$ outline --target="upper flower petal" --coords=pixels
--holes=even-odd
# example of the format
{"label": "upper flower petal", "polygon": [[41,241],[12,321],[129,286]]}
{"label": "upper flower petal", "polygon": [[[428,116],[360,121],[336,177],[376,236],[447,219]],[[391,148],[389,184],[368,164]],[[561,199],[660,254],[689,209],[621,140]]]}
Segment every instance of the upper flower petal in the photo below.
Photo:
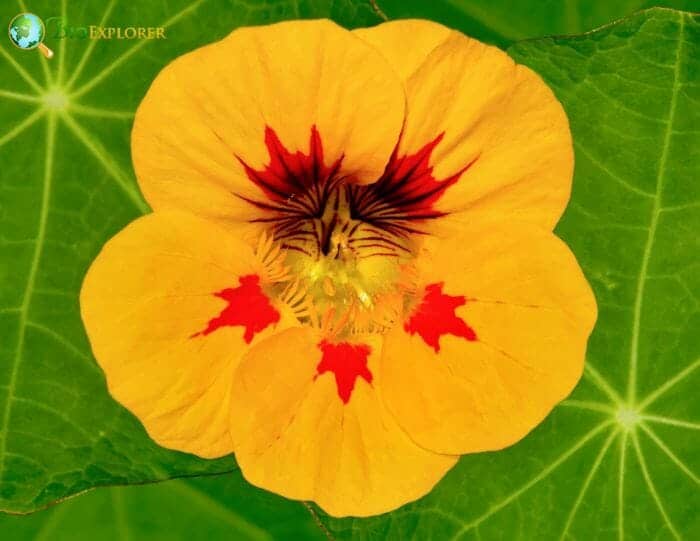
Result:
{"label": "upper flower petal", "polygon": [[133,222],[107,243],[88,271],[80,295],[81,313],[95,357],[105,372],[110,393],[140,419],[151,437],[159,444],[205,457],[223,456],[233,450],[229,434],[228,403],[234,369],[244,353],[262,338],[296,323],[294,316],[265,293],[265,270],[250,247],[213,223],[179,212],[165,212],[148,215]]}
{"label": "upper flower petal", "polygon": [[236,446],[236,456],[243,474],[251,483],[290,498],[314,501],[333,516],[364,516],[382,513],[414,500],[428,492],[456,461],[456,457],[432,453],[417,446],[401,429],[382,403],[382,383],[378,368],[381,341],[375,336],[355,336],[352,342],[334,342],[323,340],[319,333],[309,328],[288,330],[268,339],[253,348],[239,366],[235,376],[232,395],[232,433]]}
{"label": "upper flower petal", "polygon": [[407,97],[407,115],[397,154],[401,156],[415,154],[429,143],[437,142],[429,158],[433,168],[432,177],[450,180],[451,184],[434,205],[435,210],[452,213],[468,210],[471,218],[477,213],[490,217],[528,221],[550,228],[557,222],[569,199],[573,168],[573,152],[567,117],[555,96],[539,76],[526,67],[517,64],[504,52],[432,22],[416,20],[401,20],[382,24],[372,28],[356,30],[356,34],[379,49],[393,65],[405,82]]}
{"label": "upper flower petal", "polygon": [[154,209],[185,208],[203,216],[231,219],[249,219],[253,209],[244,199],[259,199],[266,191],[250,180],[248,172],[268,169],[271,152],[284,144],[288,166],[297,152],[314,157],[316,139],[323,141],[323,160],[328,164],[339,163],[339,175],[351,177],[356,182],[371,182],[380,176],[397,142],[404,118],[405,96],[402,83],[382,55],[357,36],[327,20],[285,22],[266,26],[238,29],[224,39],[180,57],[167,66],[156,78],[137,111],[132,137],[132,153],[139,184],[148,202]]}
{"label": "upper flower petal", "polygon": [[383,395],[388,406],[402,426],[420,446],[439,452],[455,454],[499,449],[517,442],[541,421],[557,403],[570,393],[582,374],[587,340],[596,319],[596,304],[591,290],[575,259],[565,244],[546,230],[527,224],[493,224],[488,226],[471,226],[448,240],[429,237],[419,258],[419,286],[415,303],[407,312],[404,321],[386,336],[382,362]]}

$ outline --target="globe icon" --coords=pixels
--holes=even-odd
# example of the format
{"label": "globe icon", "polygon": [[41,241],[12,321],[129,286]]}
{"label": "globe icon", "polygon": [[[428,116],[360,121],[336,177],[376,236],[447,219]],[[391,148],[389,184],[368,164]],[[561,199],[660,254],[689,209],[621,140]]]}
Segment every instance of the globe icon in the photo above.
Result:
{"label": "globe icon", "polygon": [[37,15],[30,13],[22,13],[13,18],[9,27],[9,36],[12,42],[18,47],[25,50],[33,49],[39,46],[43,41],[45,34],[45,29],[43,21]]}

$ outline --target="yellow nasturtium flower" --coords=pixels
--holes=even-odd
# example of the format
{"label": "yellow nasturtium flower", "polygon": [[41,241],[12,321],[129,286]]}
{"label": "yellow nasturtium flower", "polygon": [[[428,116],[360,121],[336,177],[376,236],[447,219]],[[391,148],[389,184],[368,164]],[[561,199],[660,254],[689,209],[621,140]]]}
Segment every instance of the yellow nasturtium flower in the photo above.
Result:
{"label": "yellow nasturtium flower", "polygon": [[238,29],[226,38],[176,59],[157,76],[137,112],[131,142],[139,186],[154,212],[131,223],[107,243],[90,268],[81,291],[81,312],[95,356],[104,370],[111,394],[141,420],[152,438],[161,445],[211,458],[233,453],[249,482],[290,498],[314,501],[330,514],[362,516],[386,512],[426,494],[456,462],[460,454],[501,449],[522,439],[572,390],[581,375],[587,340],[596,319],[595,299],[572,253],[552,232],[569,199],[574,156],[567,118],[555,96],[536,74],[498,50],[433,23],[409,19],[351,32],[323,19]]}

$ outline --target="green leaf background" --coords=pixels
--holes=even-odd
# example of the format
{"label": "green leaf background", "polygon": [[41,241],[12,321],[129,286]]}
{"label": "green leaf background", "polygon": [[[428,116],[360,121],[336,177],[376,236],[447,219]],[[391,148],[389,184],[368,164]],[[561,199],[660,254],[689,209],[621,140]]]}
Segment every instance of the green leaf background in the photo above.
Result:
{"label": "green leaf background", "polygon": [[[64,14],[70,25],[166,26],[167,41],[45,40],[57,55],[49,62],[0,40],[0,465],[0,511],[30,513],[96,486],[146,483],[176,477],[203,476],[148,485],[99,489],[26,517],[0,515],[0,539],[308,539],[399,540],[700,539],[698,369],[700,354],[700,26],[697,16],[670,10],[649,10],[581,37],[542,38],[538,36],[580,33],[649,6],[651,2],[459,0],[422,1],[304,0],[212,0],[159,2],[44,0],[26,5],[2,2],[0,21],[28,8],[45,19]],[[288,501],[245,484],[232,458],[208,461],[162,449],[150,441],[138,422],[107,395],[102,375],[93,362],[79,318],[77,296],[84,271],[105,240],[147,209],[136,188],[128,149],[133,112],[154,76],[171,58],[228,34],[234,27],[300,17],[330,17],[347,27],[368,26],[387,18],[420,17],[433,19],[500,46],[545,77],[567,109],[575,142],[576,167],[573,199],[557,231],[573,248],[597,294],[601,318],[591,340],[585,376],[571,397],[526,439],[506,451],[465,456],[429,496],[387,515],[366,519],[331,519],[312,506]],[[685,10],[700,9],[697,0],[664,3]]]}

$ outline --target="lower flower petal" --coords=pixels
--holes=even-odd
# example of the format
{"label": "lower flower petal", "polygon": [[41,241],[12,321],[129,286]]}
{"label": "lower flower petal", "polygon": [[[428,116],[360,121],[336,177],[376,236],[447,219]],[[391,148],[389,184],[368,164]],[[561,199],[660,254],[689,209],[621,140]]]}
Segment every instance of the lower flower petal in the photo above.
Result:
{"label": "lower flower petal", "polygon": [[324,340],[318,331],[306,329],[291,329],[262,342],[250,351],[237,370],[232,391],[232,433],[236,446],[236,456],[244,476],[253,484],[290,498],[314,501],[333,516],[366,516],[385,512],[418,498],[428,492],[456,461],[456,457],[433,453],[420,448],[411,441],[384,407],[381,396],[382,385],[378,372],[380,341],[376,336],[357,336],[350,342]]}
{"label": "lower flower petal", "polygon": [[152,213],[133,222],[107,243],[88,271],[81,292],[81,313],[95,357],[105,372],[110,393],[140,419],[151,437],[161,445],[207,457],[223,456],[233,450],[228,430],[228,403],[232,377],[239,358],[260,339],[297,322],[285,307],[278,305],[263,291],[265,270],[250,248],[217,225],[184,213]]}
{"label": "lower flower petal", "polygon": [[468,228],[448,240],[432,237],[427,239],[419,261],[419,286],[415,305],[408,311],[404,323],[388,333],[384,345],[381,376],[386,403],[401,425],[419,445],[437,452],[455,454],[501,449],[518,441],[543,420],[555,405],[569,394],[582,374],[587,340],[596,319],[596,304],[591,290],[575,259],[565,244],[552,234],[533,225],[501,225]]}

